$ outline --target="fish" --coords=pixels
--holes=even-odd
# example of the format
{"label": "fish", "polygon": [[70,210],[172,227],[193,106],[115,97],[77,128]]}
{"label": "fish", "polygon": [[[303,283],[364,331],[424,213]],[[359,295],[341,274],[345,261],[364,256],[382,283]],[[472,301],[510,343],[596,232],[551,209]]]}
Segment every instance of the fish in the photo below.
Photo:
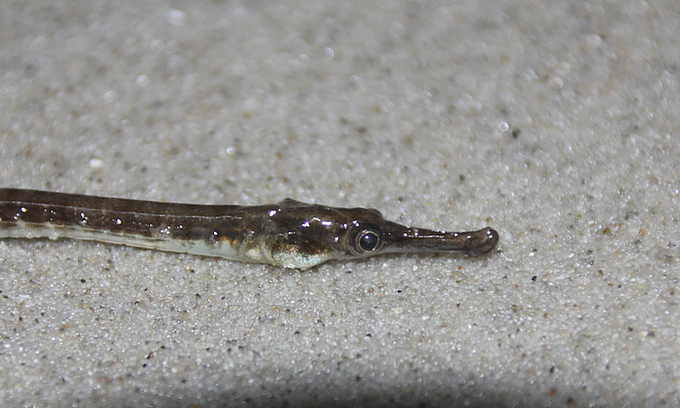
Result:
{"label": "fish", "polygon": [[288,198],[278,203],[252,206],[232,205],[209,205],[169,203],[22,189],[0,188],[0,239],[19,238],[37,238],[86,240],[141,248],[222,258],[245,262],[261,263],[286,268],[305,270],[329,261],[344,261],[391,253],[442,253],[461,252],[470,256],[479,256],[491,252],[499,242],[499,233],[490,227],[468,232],[448,232],[405,226],[385,219],[379,211],[371,208],[346,208],[304,203]]}

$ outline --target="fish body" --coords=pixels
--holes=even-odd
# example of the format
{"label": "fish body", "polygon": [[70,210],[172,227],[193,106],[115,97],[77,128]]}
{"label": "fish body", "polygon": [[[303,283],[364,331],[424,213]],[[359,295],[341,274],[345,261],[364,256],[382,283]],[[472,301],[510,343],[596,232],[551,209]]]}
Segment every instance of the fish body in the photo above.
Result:
{"label": "fish body", "polygon": [[0,238],[65,238],[94,241],[167,251],[219,257],[238,261],[264,263],[287,268],[306,269],[331,260],[349,260],[386,253],[462,252],[475,257],[489,252],[497,245],[499,234],[490,228],[469,232],[445,232],[404,226],[385,219],[378,210],[363,208],[343,208],[304,203],[290,199],[274,204],[253,206],[178,204],[18,189],[0,189]]}

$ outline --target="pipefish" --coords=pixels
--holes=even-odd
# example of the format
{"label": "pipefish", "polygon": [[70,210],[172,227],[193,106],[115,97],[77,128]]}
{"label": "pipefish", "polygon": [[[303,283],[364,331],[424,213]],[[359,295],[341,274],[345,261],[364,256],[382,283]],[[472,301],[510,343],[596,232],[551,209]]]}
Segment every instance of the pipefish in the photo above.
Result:
{"label": "pipefish", "polygon": [[460,251],[473,257],[490,252],[498,244],[499,234],[493,229],[489,228],[468,232],[446,232],[405,226],[386,220],[378,210],[367,208],[341,208],[302,203],[289,198],[275,204],[253,206],[180,204],[113,198],[22,189],[0,189],[0,238],[65,238],[94,241],[143,248],[225,258],[238,261],[263,263],[288,268],[306,269],[331,260],[348,260],[388,253],[423,253]]}

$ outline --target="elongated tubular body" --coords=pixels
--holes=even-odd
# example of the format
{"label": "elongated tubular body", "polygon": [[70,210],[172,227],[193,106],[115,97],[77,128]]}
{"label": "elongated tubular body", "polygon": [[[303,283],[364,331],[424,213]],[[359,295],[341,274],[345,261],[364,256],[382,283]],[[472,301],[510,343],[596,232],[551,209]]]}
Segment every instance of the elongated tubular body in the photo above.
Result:
{"label": "elongated tubular body", "polygon": [[331,259],[351,259],[391,252],[408,253],[461,251],[474,256],[489,252],[498,243],[498,233],[490,228],[469,232],[444,232],[408,227],[386,220],[376,210],[360,208],[339,208],[298,202],[290,199],[274,204],[255,206],[182,204],[100,197],[33,190],[11,189],[0,189],[0,238],[66,238],[96,241],[152,249],[221,257],[238,261],[266,263],[291,268],[306,269]]}

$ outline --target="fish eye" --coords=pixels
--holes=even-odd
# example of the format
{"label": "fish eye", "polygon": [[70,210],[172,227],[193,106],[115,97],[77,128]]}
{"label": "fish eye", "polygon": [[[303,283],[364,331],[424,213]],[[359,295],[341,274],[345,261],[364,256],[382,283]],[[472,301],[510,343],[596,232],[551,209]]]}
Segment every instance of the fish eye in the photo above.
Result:
{"label": "fish eye", "polygon": [[363,230],[357,235],[356,242],[356,248],[358,252],[370,252],[375,250],[379,247],[381,243],[381,239],[379,233],[373,230]]}

